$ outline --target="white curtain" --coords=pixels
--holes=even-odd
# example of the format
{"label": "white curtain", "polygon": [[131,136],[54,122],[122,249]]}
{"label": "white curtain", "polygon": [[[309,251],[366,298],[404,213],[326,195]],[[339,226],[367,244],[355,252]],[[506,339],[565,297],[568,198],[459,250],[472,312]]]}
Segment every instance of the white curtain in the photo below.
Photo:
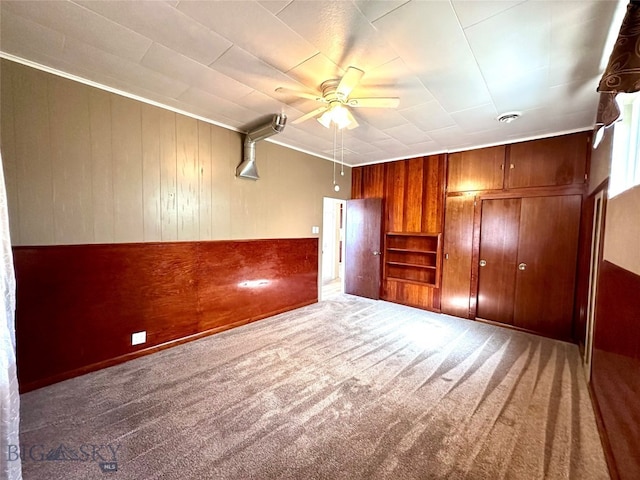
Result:
{"label": "white curtain", "polygon": [[0,257],[3,261],[0,265],[0,448],[0,479],[15,480],[21,480],[21,463],[15,454],[9,455],[10,451],[15,453],[19,440],[19,399],[18,384],[16,372],[15,335],[15,281],[9,227],[7,201],[2,163],[2,158],[0,153]]}

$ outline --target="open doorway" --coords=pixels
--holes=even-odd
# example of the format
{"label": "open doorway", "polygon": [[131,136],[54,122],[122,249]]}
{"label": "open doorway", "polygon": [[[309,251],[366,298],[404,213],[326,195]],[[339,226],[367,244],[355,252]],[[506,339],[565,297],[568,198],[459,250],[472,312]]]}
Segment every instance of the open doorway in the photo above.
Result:
{"label": "open doorway", "polygon": [[346,202],[343,200],[324,197],[323,204],[322,259],[322,276],[321,300],[326,299],[334,295],[344,292],[344,219]]}

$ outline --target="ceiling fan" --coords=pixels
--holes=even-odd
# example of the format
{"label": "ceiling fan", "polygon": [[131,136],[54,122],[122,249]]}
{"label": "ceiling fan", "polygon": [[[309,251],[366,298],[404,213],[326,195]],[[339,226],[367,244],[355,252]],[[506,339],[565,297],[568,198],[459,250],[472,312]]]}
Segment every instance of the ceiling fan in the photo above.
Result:
{"label": "ceiling fan", "polygon": [[302,98],[306,98],[325,104],[295,120],[291,124],[297,124],[319,115],[318,121],[328,129],[332,122],[340,129],[345,128],[352,129],[357,127],[358,123],[348,107],[387,108],[396,108],[399,104],[399,97],[383,97],[349,98],[350,93],[358,84],[365,72],[350,65],[342,79],[325,80],[321,85],[322,94],[315,94],[279,87],[276,92],[293,95]]}

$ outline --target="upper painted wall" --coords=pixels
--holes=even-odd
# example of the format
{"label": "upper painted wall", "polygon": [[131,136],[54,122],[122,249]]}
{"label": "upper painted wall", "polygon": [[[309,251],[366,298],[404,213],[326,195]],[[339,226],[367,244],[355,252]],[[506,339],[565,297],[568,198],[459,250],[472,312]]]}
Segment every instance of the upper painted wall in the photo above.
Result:
{"label": "upper painted wall", "polygon": [[626,191],[609,200],[607,204],[603,258],[608,261],[636,274],[640,275],[640,185]]}
{"label": "upper painted wall", "polygon": [[1,60],[1,144],[10,215],[12,241],[13,245],[38,245],[310,237],[312,225],[322,226],[322,197],[350,198],[351,169],[345,167],[345,175],[337,177],[342,190],[336,194],[332,185],[333,163],[328,161],[267,142],[256,144],[257,165],[261,179],[257,181],[235,178],[235,169],[242,159],[243,135],[204,122],[11,62]]}

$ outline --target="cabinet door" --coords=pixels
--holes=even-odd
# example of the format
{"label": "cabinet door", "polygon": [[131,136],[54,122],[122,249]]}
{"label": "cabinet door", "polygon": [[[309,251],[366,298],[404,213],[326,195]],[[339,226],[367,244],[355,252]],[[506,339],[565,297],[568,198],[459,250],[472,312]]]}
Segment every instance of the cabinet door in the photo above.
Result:
{"label": "cabinet door", "polygon": [[583,183],[586,167],[588,137],[586,132],[513,144],[509,151],[509,159],[508,188],[567,185],[577,183]]}
{"label": "cabinet door", "polygon": [[503,189],[504,164],[505,160],[505,146],[492,147],[450,154],[448,158],[448,176],[447,191],[452,192]]}
{"label": "cabinet door", "polygon": [[443,251],[444,255],[441,291],[441,312],[464,318],[469,318],[469,302],[470,292],[474,210],[474,196],[469,196],[448,197],[446,203]]}
{"label": "cabinet door", "polygon": [[514,325],[560,339],[570,339],[574,298],[574,289],[581,204],[581,195],[523,198],[521,207],[520,230],[518,241],[518,262],[522,269],[517,269],[516,277]]}
{"label": "cabinet door", "polygon": [[480,262],[478,282],[478,292],[477,317],[513,325],[514,313],[514,300],[520,221],[521,199],[510,199],[486,200],[482,201],[482,210],[480,240]]}

